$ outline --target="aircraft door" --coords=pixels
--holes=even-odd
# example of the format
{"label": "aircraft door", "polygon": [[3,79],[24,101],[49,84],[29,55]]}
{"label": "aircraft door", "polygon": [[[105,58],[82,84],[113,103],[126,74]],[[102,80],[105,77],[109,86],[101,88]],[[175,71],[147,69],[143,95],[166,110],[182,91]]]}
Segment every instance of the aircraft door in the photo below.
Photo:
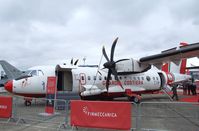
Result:
{"label": "aircraft door", "polygon": [[63,75],[64,75],[63,79],[64,77],[64,91],[72,91],[72,85],[73,87],[72,82],[73,84],[72,77],[72,72],[70,71],[65,71]]}
{"label": "aircraft door", "polygon": [[166,81],[164,75],[162,73],[158,73],[160,77],[161,83],[161,87],[159,88],[163,88],[166,84]]}
{"label": "aircraft door", "polygon": [[57,87],[58,91],[72,91],[73,83],[72,74],[71,70],[64,70],[62,71],[58,71],[57,74]]}

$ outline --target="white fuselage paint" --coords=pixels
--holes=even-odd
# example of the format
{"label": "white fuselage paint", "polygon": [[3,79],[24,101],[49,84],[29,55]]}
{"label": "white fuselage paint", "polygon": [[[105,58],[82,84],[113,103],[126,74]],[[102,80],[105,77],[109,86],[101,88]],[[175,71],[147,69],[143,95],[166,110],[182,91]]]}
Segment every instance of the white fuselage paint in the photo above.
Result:
{"label": "white fuselage paint", "polygon": [[[108,92],[111,93],[118,93],[125,92],[126,89],[130,89],[133,92],[140,92],[160,90],[162,87],[160,86],[165,86],[168,78],[167,79],[167,74],[161,71],[157,70],[148,70],[148,71],[141,73],[132,74],[126,75],[119,75],[120,82],[122,83],[123,89],[119,86],[112,75],[113,80],[110,80],[110,83]],[[98,68],[90,67],[70,67],[72,68],[67,68],[67,71],[71,71],[72,79],[71,83],[70,83],[72,87],[72,92],[79,93],[83,96],[87,95],[91,96],[96,94],[98,95],[104,92],[107,92],[105,83],[106,83],[105,77],[107,76],[107,69],[99,70],[101,74],[97,73]],[[36,70],[41,72],[43,73],[37,73],[37,75],[23,79],[17,80],[13,80],[13,93],[24,95],[22,94],[45,94],[46,92],[47,81],[47,77],[52,76],[56,76],[55,70],[55,66],[43,66],[39,67],[31,68]],[[177,79],[184,80],[190,78],[189,76],[185,75],[176,75],[174,80],[179,80]],[[67,76],[63,78],[67,80]],[[164,74],[160,76],[159,73]]]}

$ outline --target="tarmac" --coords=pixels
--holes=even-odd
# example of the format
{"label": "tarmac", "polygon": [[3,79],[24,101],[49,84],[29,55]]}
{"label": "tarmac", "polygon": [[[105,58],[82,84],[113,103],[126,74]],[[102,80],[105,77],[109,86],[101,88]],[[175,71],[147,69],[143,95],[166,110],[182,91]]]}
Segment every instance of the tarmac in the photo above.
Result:
{"label": "tarmac", "polygon": [[[199,131],[199,104],[195,103],[187,103],[175,101],[171,101],[167,95],[163,94],[148,94],[142,96],[142,103],[138,105],[132,103],[132,130],[136,129],[140,131]],[[11,119],[8,123],[7,119],[0,119],[0,131],[54,131],[58,130],[62,131],[66,130],[69,131],[73,130],[84,131],[116,131],[111,129],[101,129],[78,127],[71,127],[63,123],[66,122],[70,122],[70,110],[67,112],[63,110],[56,110],[56,114],[53,116],[44,116],[40,114],[44,111],[45,105],[45,101],[39,101],[33,102],[30,107],[25,107],[23,99],[17,99],[15,102],[16,106],[14,106],[15,111],[14,113],[18,119]],[[121,99],[116,99],[116,101],[127,101],[125,97]],[[181,99],[185,97],[181,95],[178,97]],[[68,116],[66,120],[65,116]]]}

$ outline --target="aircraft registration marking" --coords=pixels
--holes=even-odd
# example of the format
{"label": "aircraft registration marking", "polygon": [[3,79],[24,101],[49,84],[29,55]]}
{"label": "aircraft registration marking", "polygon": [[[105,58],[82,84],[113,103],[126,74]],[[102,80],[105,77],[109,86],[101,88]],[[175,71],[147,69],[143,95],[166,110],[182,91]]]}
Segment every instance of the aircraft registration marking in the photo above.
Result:
{"label": "aircraft registration marking", "polygon": [[[143,81],[139,80],[127,80],[123,81],[117,82],[119,81],[111,81],[110,80],[109,85],[120,85],[120,82],[121,82],[121,84],[128,85],[142,85],[145,83]],[[105,85],[106,85],[106,81],[102,81],[102,84]]]}

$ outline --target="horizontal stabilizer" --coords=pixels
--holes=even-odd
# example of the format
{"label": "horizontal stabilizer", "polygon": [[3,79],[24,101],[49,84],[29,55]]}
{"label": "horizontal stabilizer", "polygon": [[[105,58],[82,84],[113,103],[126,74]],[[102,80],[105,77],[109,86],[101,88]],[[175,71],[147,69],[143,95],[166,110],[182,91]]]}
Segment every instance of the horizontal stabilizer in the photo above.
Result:
{"label": "horizontal stabilizer", "polygon": [[7,75],[8,79],[14,79],[20,76],[23,72],[18,69],[12,65],[8,63],[8,62],[4,60],[0,60],[0,64],[2,67],[6,75]]}

